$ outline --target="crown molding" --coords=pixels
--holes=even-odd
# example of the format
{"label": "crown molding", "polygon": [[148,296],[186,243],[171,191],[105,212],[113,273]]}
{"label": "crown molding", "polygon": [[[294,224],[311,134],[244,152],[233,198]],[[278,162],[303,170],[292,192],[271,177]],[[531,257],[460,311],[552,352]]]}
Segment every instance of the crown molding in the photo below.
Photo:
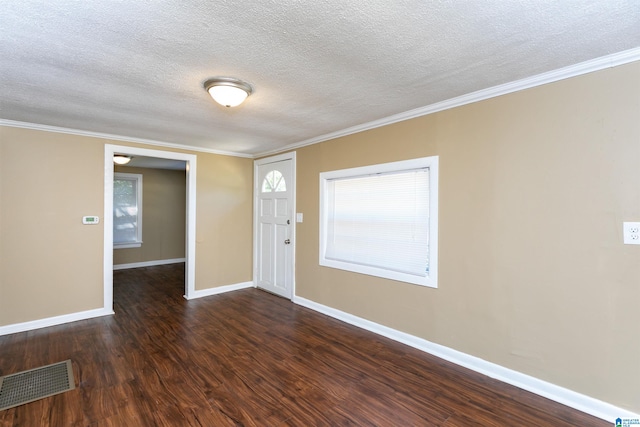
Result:
{"label": "crown molding", "polygon": [[571,78],[598,71],[630,63],[640,60],[640,47],[638,47],[558,69],[504,84],[484,89],[423,107],[421,107],[373,121],[291,144],[279,149],[257,154],[253,157],[263,157],[346,136],[403,121],[466,105],[504,95]]}
{"label": "crown molding", "polygon": [[19,128],[43,131],[90,137],[126,142],[135,143],[159,147],[199,152],[236,157],[251,158],[255,158],[250,154],[238,153],[185,145],[147,139],[139,138],[96,132],[46,125],[16,121],[4,119],[0,119],[0,126],[14,127]]}
{"label": "crown molding", "polygon": [[512,82],[481,90],[422,107],[417,108],[380,119],[322,135],[285,146],[274,150],[253,154],[237,153],[160,141],[67,128],[1,119],[0,126],[14,127],[114,140],[175,149],[254,159],[268,156],[292,150],[361,132],[423,116],[481,101],[586,74],[638,61],[640,60],[640,47],[638,47],[533,76]]}

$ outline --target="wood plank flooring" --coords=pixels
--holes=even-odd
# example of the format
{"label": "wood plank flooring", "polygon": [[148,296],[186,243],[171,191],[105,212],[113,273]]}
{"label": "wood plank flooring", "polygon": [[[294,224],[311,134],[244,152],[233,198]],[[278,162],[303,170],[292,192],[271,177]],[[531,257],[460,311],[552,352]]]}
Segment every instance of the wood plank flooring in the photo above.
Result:
{"label": "wood plank flooring", "polygon": [[114,298],[116,315],[0,337],[0,376],[68,359],[72,360],[77,388],[69,392],[0,412],[0,426],[368,426],[544,426],[563,427],[610,426],[606,422],[470,371],[395,342],[322,315],[262,291],[250,289],[189,301],[184,300],[183,264],[114,271]]}

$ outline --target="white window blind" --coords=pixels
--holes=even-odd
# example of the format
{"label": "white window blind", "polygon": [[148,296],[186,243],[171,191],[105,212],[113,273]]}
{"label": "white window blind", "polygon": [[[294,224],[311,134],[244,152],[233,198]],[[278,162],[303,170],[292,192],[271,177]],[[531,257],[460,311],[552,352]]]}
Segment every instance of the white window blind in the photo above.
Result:
{"label": "white window blind", "polygon": [[437,288],[437,183],[438,161],[437,156],[321,173],[320,178],[320,218],[320,265]]}
{"label": "white window blind", "polygon": [[326,258],[330,259],[382,268],[423,277],[427,275],[429,254],[429,176],[428,169],[415,170],[351,178],[330,180],[328,184],[329,199],[327,229]]}
{"label": "white window blind", "polygon": [[142,242],[141,218],[142,180],[142,175],[136,174],[114,173],[114,180],[113,221],[113,240],[114,246],[123,247],[139,247]]}

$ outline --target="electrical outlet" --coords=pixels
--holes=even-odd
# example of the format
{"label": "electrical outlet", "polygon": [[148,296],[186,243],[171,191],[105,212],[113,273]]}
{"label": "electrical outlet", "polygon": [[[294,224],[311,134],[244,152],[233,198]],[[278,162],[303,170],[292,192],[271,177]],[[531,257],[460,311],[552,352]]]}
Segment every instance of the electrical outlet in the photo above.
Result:
{"label": "electrical outlet", "polygon": [[624,244],[640,245],[640,222],[623,222],[623,232]]}

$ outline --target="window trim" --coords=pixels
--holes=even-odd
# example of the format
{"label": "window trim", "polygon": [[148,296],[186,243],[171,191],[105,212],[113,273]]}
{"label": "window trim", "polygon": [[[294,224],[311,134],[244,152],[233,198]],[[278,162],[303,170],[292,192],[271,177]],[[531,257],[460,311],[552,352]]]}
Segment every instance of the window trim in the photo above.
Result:
{"label": "window trim", "polygon": [[[320,173],[320,205],[319,242],[319,265],[388,279],[429,287],[437,288],[438,278],[438,190],[439,160],[438,156],[426,157],[388,163],[324,172]],[[389,270],[382,268],[329,259],[325,257],[327,242],[328,200],[328,184],[330,180],[344,178],[352,178],[360,176],[412,170],[423,168],[429,168],[429,272],[426,277]]]}
{"label": "window trim", "polygon": [[[137,223],[137,233],[135,242],[119,243],[113,242],[113,248],[115,249],[138,248],[142,246],[142,221],[143,217],[142,212],[143,180],[143,175],[141,174],[117,172],[114,172],[114,182],[120,179],[135,180],[136,184],[137,206],[138,207],[136,225]],[[115,235],[115,229],[114,231],[114,237]],[[115,224],[114,220],[113,224]]]}

